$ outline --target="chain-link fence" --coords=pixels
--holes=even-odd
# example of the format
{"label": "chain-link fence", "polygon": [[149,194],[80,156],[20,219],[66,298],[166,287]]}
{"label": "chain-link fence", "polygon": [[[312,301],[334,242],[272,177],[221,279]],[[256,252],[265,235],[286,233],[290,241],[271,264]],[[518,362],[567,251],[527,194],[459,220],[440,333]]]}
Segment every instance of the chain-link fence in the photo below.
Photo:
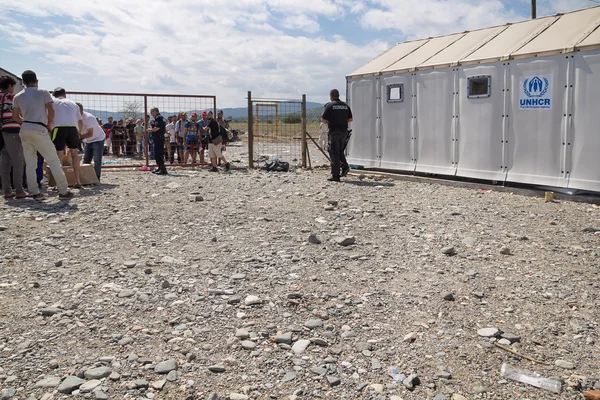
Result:
{"label": "chain-link fence", "polygon": [[[163,117],[178,116],[181,111],[185,112],[188,118],[193,111],[200,115],[203,110],[210,110],[216,114],[216,97],[208,95],[178,95],[78,92],[69,92],[68,96],[71,100],[81,103],[86,111],[95,116],[100,124],[106,128],[107,136],[103,161],[103,168],[113,168],[147,166],[154,163],[154,145],[151,135],[145,133],[143,136],[135,133],[136,122],[140,120],[144,129],[148,127],[151,119],[150,111],[153,107],[157,107]],[[166,138],[165,143],[165,156],[168,162],[178,163],[182,161],[183,153],[183,143],[173,142]],[[107,125],[111,120],[112,124]]]}
{"label": "chain-link fence", "polygon": [[261,168],[267,164],[277,160],[289,163],[290,168],[306,167],[305,137],[306,127],[306,100],[305,96],[300,100],[262,99],[253,99],[249,91],[248,96],[248,120],[249,136],[248,140],[249,166]]}
{"label": "chain-link fence", "polygon": [[313,108],[307,111],[305,94],[300,100],[291,100],[252,98],[252,93],[248,91],[248,147],[249,167],[262,168],[276,160],[288,162],[291,168],[316,168],[328,166],[330,162],[327,152],[327,134],[321,135],[320,121],[323,109],[319,108]]}

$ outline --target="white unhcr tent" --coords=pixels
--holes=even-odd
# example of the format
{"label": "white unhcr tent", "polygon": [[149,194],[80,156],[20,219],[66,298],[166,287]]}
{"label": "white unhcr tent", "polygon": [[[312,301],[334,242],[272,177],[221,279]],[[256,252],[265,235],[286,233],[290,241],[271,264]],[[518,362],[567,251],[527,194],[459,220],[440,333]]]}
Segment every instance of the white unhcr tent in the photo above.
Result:
{"label": "white unhcr tent", "polygon": [[397,170],[588,190],[600,191],[600,6],[579,11],[496,27],[401,43],[347,76],[347,95],[354,114],[353,135],[348,148],[348,159],[351,164]]}

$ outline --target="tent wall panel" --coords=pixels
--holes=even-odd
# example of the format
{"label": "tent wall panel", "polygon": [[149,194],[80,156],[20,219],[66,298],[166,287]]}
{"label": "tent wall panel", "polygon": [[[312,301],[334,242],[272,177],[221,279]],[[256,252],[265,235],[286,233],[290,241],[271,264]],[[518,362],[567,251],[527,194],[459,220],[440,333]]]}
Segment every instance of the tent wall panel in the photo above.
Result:
{"label": "tent wall panel", "polygon": [[454,111],[453,98],[454,84],[454,76],[455,72],[451,69],[436,71],[417,72],[415,76],[417,90],[416,94],[417,110],[415,132],[416,171],[421,172],[453,175],[455,171],[452,158]]}
{"label": "tent wall panel", "polygon": [[[412,135],[412,107],[413,99],[412,74],[407,73],[397,76],[383,76],[380,81],[381,100],[380,98],[381,116],[381,147],[382,151],[381,168],[409,171],[414,171],[415,166],[414,159],[414,153]],[[403,101],[399,102],[388,102],[388,85],[399,85],[403,85]]]}
{"label": "tent wall panel", "polygon": [[[506,175],[504,170],[503,149],[504,138],[503,133],[505,92],[505,73],[506,65],[502,63],[491,64],[469,67],[460,67],[459,72],[459,84],[458,89],[459,105],[457,139],[458,155],[456,161],[458,165],[457,176],[503,181]],[[491,76],[490,97],[478,98],[468,98],[468,78],[477,76]]]}
{"label": "tent wall panel", "polygon": [[353,135],[348,146],[348,163],[362,165],[366,167],[379,167],[378,152],[378,142],[377,138],[378,134],[378,105],[376,100],[378,96],[378,79],[374,77],[348,81],[348,96],[353,114],[353,121],[351,125],[353,131]]}
{"label": "tent wall panel", "polygon": [[[566,122],[564,115],[567,105],[567,92],[565,87],[567,83],[568,56],[560,55],[540,59],[514,61],[510,63],[510,97],[507,160],[507,181],[554,186],[566,186],[563,164],[564,163],[562,148],[564,130],[563,126]],[[521,100],[529,100],[522,95],[522,86],[529,86],[533,95],[540,94],[540,87],[543,92],[545,85],[544,78],[548,80],[548,92],[546,96],[550,97],[550,109],[520,109]],[[525,85],[523,79],[527,79],[530,83],[537,76],[542,85]]]}
{"label": "tent wall panel", "polygon": [[572,134],[567,138],[572,152],[572,161],[566,166],[570,173],[569,187],[600,192],[600,112],[598,106],[600,102],[600,51],[575,54],[573,59],[575,68],[574,94],[572,128]]}

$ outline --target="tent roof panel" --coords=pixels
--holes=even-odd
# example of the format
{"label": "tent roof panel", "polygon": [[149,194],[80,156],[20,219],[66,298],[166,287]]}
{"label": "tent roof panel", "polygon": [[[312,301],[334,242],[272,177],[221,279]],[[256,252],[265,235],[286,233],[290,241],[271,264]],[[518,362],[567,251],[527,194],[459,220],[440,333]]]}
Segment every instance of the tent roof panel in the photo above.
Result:
{"label": "tent roof panel", "polygon": [[418,65],[422,64],[430,58],[446,48],[456,41],[463,37],[466,33],[457,34],[433,38],[410,54],[384,69],[380,72],[390,72],[415,68]]}
{"label": "tent roof panel", "polygon": [[587,47],[592,46],[599,46],[600,44],[600,27],[594,31],[587,37],[579,43],[578,43],[576,47],[579,48]]}
{"label": "tent roof panel", "polygon": [[433,67],[437,65],[451,65],[457,62],[464,63],[483,62],[495,59],[506,60],[513,57],[520,58],[532,55],[567,52],[586,47],[600,47],[600,6],[562,14],[469,32],[465,32],[415,41],[400,43],[348,76],[370,75],[410,70],[420,67]]}
{"label": "tent roof panel", "polygon": [[555,15],[550,17],[543,18],[512,24],[505,30],[482,47],[470,55],[462,59],[461,62],[466,62],[490,59],[493,58],[506,59],[515,51],[537,35],[544,29],[553,24],[557,18]]}
{"label": "tent roof panel", "polygon": [[555,51],[572,51],[577,43],[582,40],[585,36],[598,26],[600,22],[600,6],[564,14],[551,26],[536,37],[524,46],[512,54],[514,56],[521,56],[530,54],[543,53]]}
{"label": "tent roof panel", "polygon": [[496,27],[467,32],[465,36],[461,38],[423,63],[418,67],[423,67],[439,65],[447,65],[456,63],[460,60],[468,56],[494,37],[507,28],[507,26]]}
{"label": "tent roof panel", "polygon": [[372,60],[364,66],[349,74],[349,76],[376,74],[387,67],[408,55],[427,42],[428,39],[399,43],[384,53]]}

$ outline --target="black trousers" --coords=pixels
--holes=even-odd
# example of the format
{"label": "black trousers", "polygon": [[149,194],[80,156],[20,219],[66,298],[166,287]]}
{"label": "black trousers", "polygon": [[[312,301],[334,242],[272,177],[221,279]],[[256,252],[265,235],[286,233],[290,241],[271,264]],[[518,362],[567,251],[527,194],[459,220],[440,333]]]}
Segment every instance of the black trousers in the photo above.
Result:
{"label": "black trousers", "polygon": [[165,160],[164,155],[164,142],[165,138],[164,134],[160,134],[156,132],[153,132],[152,135],[154,146],[155,160],[157,165],[160,169],[164,169]]}
{"label": "black trousers", "polygon": [[348,166],[344,152],[345,141],[346,139],[347,133],[343,132],[329,132],[329,142],[328,149],[331,160],[331,174],[334,179],[339,179],[341,170],[345,170],[348,169]]}

